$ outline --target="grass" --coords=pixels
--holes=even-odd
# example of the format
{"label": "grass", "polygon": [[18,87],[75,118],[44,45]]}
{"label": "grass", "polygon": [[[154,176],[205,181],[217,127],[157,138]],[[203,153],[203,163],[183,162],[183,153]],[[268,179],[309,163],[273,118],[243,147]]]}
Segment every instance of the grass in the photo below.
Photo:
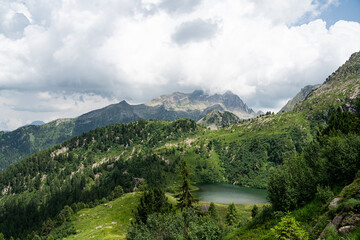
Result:
{"label": "grass", "polygon": [[[99,239],[125,239],[128,227],[133,219],[133,215],[132,211],[136,208],[141,195],[140,191],[135,193],[128,193],[119,198],[104,204],[101,204],[93,208],[87,208],[80,211],[73,215],[71,223],[74,227],[76,231],[76,235],[71,235],[65,238],[66,240]],[[241,220],[251,220],[251,210],[254,205],[248,205],[236,204],[236,208]],[[225,222],[225,218],[228,205],[226,204],[215,204],[220,216],[222,222]],[[172,194],[167,193],[166,195],[171,203],[175,206],[176,200]],[[198,202],[199,206],[205,204],[210,205],[210,202]],[[257,204],[260,210],[267,204]]]}
{"label": "grass", "polygon": [[78,234],[69,236],[65,239],[110,239],[125,239],[127,230],[132,220],[133,214],[132,212],[136,207],[141,193],[129,193],[113,201],[98,206],[94,208],[83,209],[73,216],[72,222]]}

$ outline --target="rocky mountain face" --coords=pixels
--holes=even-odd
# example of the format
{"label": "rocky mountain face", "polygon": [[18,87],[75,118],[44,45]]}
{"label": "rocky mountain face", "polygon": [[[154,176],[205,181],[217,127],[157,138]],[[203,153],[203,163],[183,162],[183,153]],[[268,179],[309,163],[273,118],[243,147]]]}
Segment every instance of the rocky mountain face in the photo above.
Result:
{"label": "rocky mountain face", "polygon": [[304,100],[311,92],[315,90],[321,86],[321,84],[317,84],[315,85],[308,85],[303,88],[302,88],[300,92],[296,94],[296,96],[287,102],[287,104],[278,112],[280,113],[287,112],[293,110],[296,104]]}
{"label": "rocky mountain face", "polygon": [[49,123],[36,126],[35,125],[25,126],[11,132],[1,132],[0,137],[0,167],[0,171],[4,170],[10,164],[34,153],[62,142],[65,140],[91,130],[111,124],[122,122],[130,122],[142,119],[167,120],[175,120],[179,118],[188,118],[197,121],[209,113],[216,109],[222,111],[229,110],[246,118],[254,117],[255,114],[238,96],[228,92],[222,95],[219,94],[211,95],[206,94],[202,91],[197,90],[190,94],[178,93],[162,96],[146,104],[130,105],[125,101],[115,104],[110,105],[101,109],[95,110],[72,119],[59,119]]}
{"label": "rocky mountain face", "polygon": [[306,119],[317,120],[322,120],[326,119],[330,111],[339,107],[342,107],[346,111],[355,112],[355,99],[359,96],[360,90],[360,52],[356,52],[341,66],[336,71],[330,75],[322,85],[315,90],[309,93],[305,100],[299,103],[294,107],[294,111],[306,113]]}
{"label": "rocky mountain face", "polygon": [[168,95],[163,95],[145,104],[151,106],[164,106],[165,109],[170,110],[181,111],[198,110],[202,111],[208,108],[213,107],[216,105],[220,105],[222,109],[218,109],[220,110],[231,111],[241,118],[249,118],[254,117],[255,113],[252,109],[247,106],[238,96],[229,91],[223,94],[218,94],[210,95],[201,90],[197,90],[192,93],[184,93],[176,92],[172,94]]}
{"label": "rocky mountain face", "polygon": [[200,125],[207,128],[210,128],[211,130],[215,130],[222,127],[237,123],[241,120],[241,119],[234,114],[230,112],[226,111],[215,110],[202,117],[197,123]]}

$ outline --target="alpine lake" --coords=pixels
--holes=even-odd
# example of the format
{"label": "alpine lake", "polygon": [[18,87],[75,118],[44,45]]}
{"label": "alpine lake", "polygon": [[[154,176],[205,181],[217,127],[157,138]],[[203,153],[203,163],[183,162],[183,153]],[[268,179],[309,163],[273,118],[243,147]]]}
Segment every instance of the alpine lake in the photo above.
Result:
{"label": "alpine lake", "polygon": [[242,187],[228,183],[205,183],[201,184],[195,184],[198,190],[194,191],[195,196],[201,200],[199,201],[208,202],[212,202],[222,204],[228,204],[232,203],[239,204],[251,204],[268,203],[266,190]]}

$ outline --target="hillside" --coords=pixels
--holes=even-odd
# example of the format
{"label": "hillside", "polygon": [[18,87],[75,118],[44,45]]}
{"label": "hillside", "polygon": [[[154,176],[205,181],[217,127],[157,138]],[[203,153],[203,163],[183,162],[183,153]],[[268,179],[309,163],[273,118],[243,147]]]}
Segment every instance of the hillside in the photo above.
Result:
{"label": "hillside", "polygon": [[296,94],[296,96],[288,101],[286,105],[278,112],[280,113],[287,112],[293,110],[296,104],[302,101],[313,91],[320,87],[320,84],[316,84],[318,85],[308,85],[303,88],[302,88],[300,92]]}
{"label": "hillside", "polygon": [[[228,239],[265,239],[279,223],[287,211],[291,213],[313,239],[317,238],[330,219],[335,216],[333,211],[315,228],[320,216],[326,212],[323,207],[331,196],[338,194],[343,187],[351,183],[360,167],[360,135],[359,94],[359,74],[357,68],[358,60],[357,53],[333,74],[323,85],[313,92],[302,102],[296,105],[295,110],[279,114],[263,116],[247,120],[215,130],[209,130],[198,125],[192,120],[182,119],[167,121],[142,120],[126,123],[119,123],[96,129],[30,156],[10,166],[0,174],[0,231],[7,237],[23,237],[33,233],[43,234],[45,229],[57,227],[62,228],[68,236],[75,234],[69,223],[71,210],[66,205],[81,209],[89,207],[95,207],[102,203],[116,199],[122,191],[129,193],[148,188],[159,187],[170,193],[176,192],[180,181],[179,172],[185,159],[191,171],[191,180],[199,183],[210,182],[227,182],[247,187],[267,188],[272,205],[255,217],[231,228]],[[167,217],[181,220],[183,215],[176,212],[159,219],[157,223],[169,224]],[[353,213],[358,214],[357,195],[353,195],[352,206]],[[90,223],[74,219],[79,222],[75,231],[88,224],[91,229]],[[206,217],[206,223],[212,223],[214,228],[219,229],[219,225]],[[90,114],[101,117],[101,112],[94,111]],[[131,105],[122,102],[123,107],[131,109]],[[74,124],[73,120],[60,123]],[[322,126],[315,120],[322,119]],[[145,225],[138,233],[146,230]],[[355,184],[355,194],[359,193]],[[311,102],[311,108],[305,107]]]}
{"label": "hillside", "polygon": [[206,115],[196,122],[203,127],[207,127],[213,130],[233,124],[238,123],[241,119],[234,114],[230,112],[217,110],[214,110]]}
{"label": "hillside", "polygon": [[[178,179],[179,162],[186,158],[193,172],[193,180],[197,182],[229,182],[245,186],[264,188],[267,180],[271,173],[286,157],[294,154],[298,151],[302,151],[302,144],[310,139],[308,133],[300,128],[309,129],[307,122],[297,122],[297,118],[271,119],[267,117],[261,118],[236,125],[216,131],[211,131],[198,127],[193,121],[181,119],[173,122],[143,121],[112,125],[94,130],[66,141],[60,145],[40,152],[8,167],[0,176],[0,187],[2,195],[0,203],[7,212],[1,212],[0,216],[7,218],[6,222],[15,226],[18,218],[29,219],[45,220],[46,216],[54,217],[64,206],[80,201],[89,203],[100,200],[109,195],[119,183],[126,192],[132,192],[141,181],[145,180],[148,186],[161,186],[171,192]],[[39,211],[19,213],[16,209],[27,208],[28,204],[34,204]],[[16,230],[4,224],[0,231],[12,235],[16,235]],[[34,228],[36,224],[30,223],[22,225],[21,232]],[[261,132],[259,125],[267,126],[269,132]],[[290,130],[285,121],[291,121]],[[44,203],[35,199],[47,199]],[[279,129],[275,126],[278,122],[286,125],[279,124]],[[6,215],[14,211],[18,214]]]}
{"label": "hillside", "polygon": [[[191,94],[177,93],[169,96],[187,96],[191,101],[187,101],[183,107],[174,109],[169,106],[169,100],[157,101],[152,107],[148,104],[130,105],[125,101],[115,104],[110,105],[101,109],[95,110],[72,119],[59,119],[46,124],[35,126],[25,126],[11,132],[1,132],[0,137],[0,172],[12,163],[41,150],[58,144],[70,138],[100,127],[121,122],[130,122],[142,119],[149,120],[149,119],[160,120],[175,120],[179,118],[185,118],[197,121],[208,113],[216,109],[222,110],[229,109],[236,112],[243,111],[251,114],[246,117],[253,117],[252,112],[241,100],[239,97],[231,93],[210,95],[205,95],[200,91],[195,91]],[[180,100],[175,97],[171,97],[174,99]],[[163,96],[158,98],[164,98]]]}
{"label": "hillside", "polygon": [[335,72],[331,74],[321,86],[309,94],[306,99],[295,106],[294,111],[299,112],[303,112],[306,116],[307,119],[316,120],[325,120],[329,113],[333,110],[340,106],[346,111],[354,112],[354,101],[360,93],[360,52],[356,52],[340,67]]}

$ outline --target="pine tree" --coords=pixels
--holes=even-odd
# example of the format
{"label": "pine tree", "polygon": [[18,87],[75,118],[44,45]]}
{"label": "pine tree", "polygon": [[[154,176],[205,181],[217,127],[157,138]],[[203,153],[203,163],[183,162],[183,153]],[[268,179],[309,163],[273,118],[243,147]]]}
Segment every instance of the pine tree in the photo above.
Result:
{"label": "pine tree", "polygon": [[139,205],[137,207],[135,214],[135,219],[136,223],[146,223],[147,219],[150,214],[157,213],[164,213],[169,212],[171,208],[171,204],[169,203],[167,198],[162,190],[158,188],[154,188],[147,191],[141,196]]}
{"label": "pine tree", "polygon": [[212,218],[213,219],[216,221],[220,220],[219,219],[219,214],[217,209],[216,208],[215,204],[212,202],[211,202],[208,210],[209,214]]}
{"label": "pine tree", "polygon": [[254,205],[251,211],[251,215],[253,219],[257,214],[258,214],[259,210],[257,206],[258,205]]}
{"label": "pine tree", "polygon": [[234,203],[232,203],[228,206],[226,216],[226,223],[229,225],[235,225],[238,221],[238,214]]}
{"label": "pine tree", "polygon": [[191,192],[190,188],[192,184],[194,184],[195,183],[191,182],[189,177],[190,175],[188,166],[186,161],[183,161],[180,175],[183,181],[183,183],[181,187],[179,187],[179,192],[181,192],[175,196],[179,199],[178,200],[177,207],[181,209],[181,211],[192,206],[194,203],[198,201],[199,200],[195,198]]}

